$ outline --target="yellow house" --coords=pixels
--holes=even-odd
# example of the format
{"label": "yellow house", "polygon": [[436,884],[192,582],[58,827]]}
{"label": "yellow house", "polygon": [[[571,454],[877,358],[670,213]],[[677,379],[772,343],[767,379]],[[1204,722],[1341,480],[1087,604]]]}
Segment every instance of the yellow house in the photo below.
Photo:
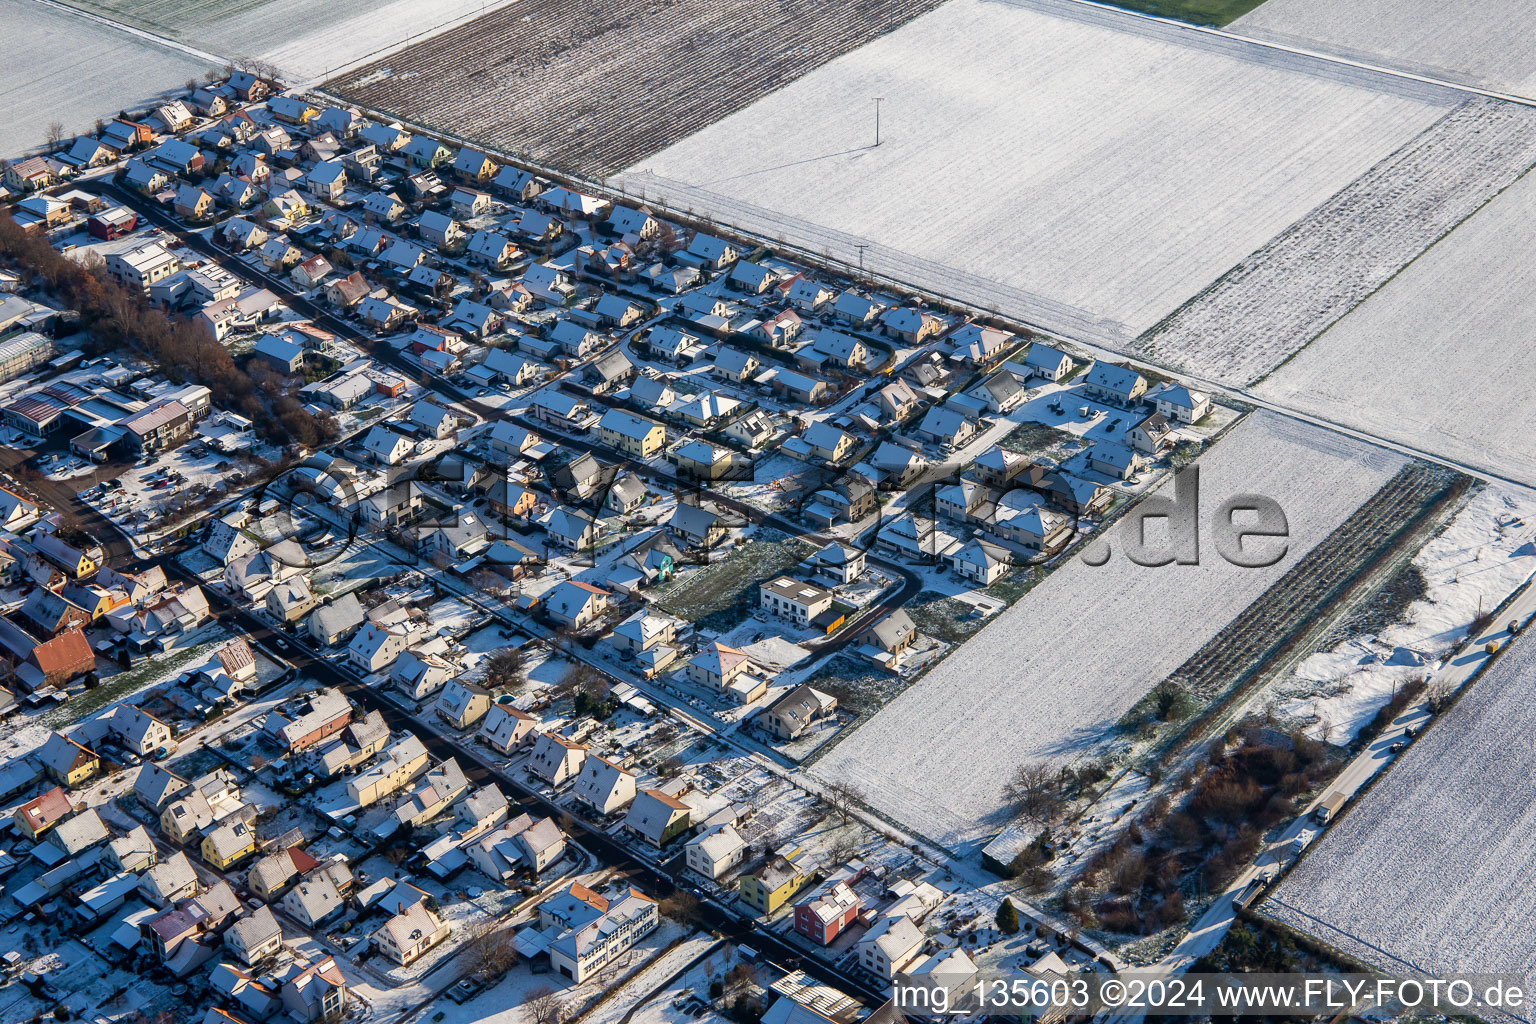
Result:
{"label": "yellow house", "polygon": [[649,458],[661,450],[665,443],[666,436],[664,427],[659,423],[618,410],[611,410],[604,415],[599,424],[599,434],[602,441],[630,455],[640,458]]}
{"label": "yellow house", "polygon": [[255,832],[245,822],[236,820],[222,824],[208,832],[203,838],[200,848],[201,857],[207,863],[221,870],[225,870],[254,853],[257,847]]}
{"label": "yellow house", "polygon": [[70,738],[55,732],[44,745],[39,754],[39,760],[44,766],[48,774],[68,788],[74,788],[97,772],[99,768],[99,758],[91,751]]}
{"label": "yellow house", "polygon": [[183,185],[178,191],[174,204],[175,213],[183,219],[194,220],[204,219],[212,213],[215,205],[213,198],[206,190],[190,185]]}
{"label": "yellow house", "polygon": [[780,849],[758,870],[741,878],[739,886],[742,901],[763,915],[771,916],[807,884],[809,878],[801,868],[805,860],[803,851],[791,844]]}

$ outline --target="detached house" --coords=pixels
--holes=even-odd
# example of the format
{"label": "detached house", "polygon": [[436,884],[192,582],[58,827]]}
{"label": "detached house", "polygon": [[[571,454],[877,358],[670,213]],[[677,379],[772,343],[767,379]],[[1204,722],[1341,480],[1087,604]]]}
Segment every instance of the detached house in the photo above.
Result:
{"label": "detached house", "polygon": [[659,849],[688,829],[690,823],[691,808],[685,803],[658,789],[643,789],[638,792],[630,806],[624,822],[624,830],[643,839]]}
{"label": "detached house", "polygon": [[527,772],[557,788],[579,774],[587,756],[587,748],[552,733],[542,733],[536,741],[526,766]]}
{"label": "detached house", "polygon": [[576,799],[600,816],[612,814],[627,807],[636,797],[636,776],[603,757],[591,755],[584,761],[573,790]]}
{"label": "detached house", "polygon": [[1148,386],[1146,379],[1134,371],[1102,360],[1096,360],[1089,369],[1082,386],[1083,392],[1090,397],[1103,402],[1124,407],[1130,407],[1140,402],[1146,393]]}

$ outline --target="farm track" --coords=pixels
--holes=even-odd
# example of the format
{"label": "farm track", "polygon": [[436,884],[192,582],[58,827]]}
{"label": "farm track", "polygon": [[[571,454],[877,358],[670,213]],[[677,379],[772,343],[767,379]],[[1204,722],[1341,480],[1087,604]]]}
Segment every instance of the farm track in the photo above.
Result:
{"label": "farm track", "polygon": [[855,0],[851,3],[807,5],[785,0],[750,3],[736,0],[530,0],[502,9],[347,74],[330,87],[350,100],[525,156],[531,160],[599,177],[641,160],[889,30],[940,5],[943,0]]}
{"label": "farm track", "polygon": [[1230,270],[1135,342],[1132,352],[1170,366],[1240,386],[1263,377],[1327,329],[1536,163],[1536,109],[1489,98],[1469,99]]}
{"label": "farm track", "polygon": [[1339,605],[1353,589],[1374,577],[1376,570],[1391,564],[1398,549],[1418,535],[1420,527],[1461,494],[1470,481],[1469,477],[1416,461],[1404,467],[1374,495],[1200,649],[1168,677],[1170,681],[1211,704],[1174,742],[1179,747],[1203,736],[1209,725],[1267,675],[1266,670],[1310,633],[1325,609]]}

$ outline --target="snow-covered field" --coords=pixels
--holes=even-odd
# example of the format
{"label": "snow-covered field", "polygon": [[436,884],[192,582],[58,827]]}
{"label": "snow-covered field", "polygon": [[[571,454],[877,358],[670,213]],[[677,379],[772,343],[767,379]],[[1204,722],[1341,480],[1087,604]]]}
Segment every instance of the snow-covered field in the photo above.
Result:
{"label": "snow-covered field", "polygon": [[1483,208],[1257,386],[1257,396],[1526,484],[1536,484],[1536,452],[1529,441],[1536,435],[1536,404],[1530,401],[1536,377],[1527,341],[1536,335],[1536,306],[1529,298],[1536,286],[1536,265],[1522,255],[1536,249],[1536,178],[1528,174]]}
{"label": "snow-covered field", "polygon": [[1373,63],[1528,96],[1536,95],[1536,50],[1531,46],[1530,27],[1536,20],[1536,3],[1531,0],[1382,0],[1270,0],[1226,27],[1232,33],[1297,45]]}
{"label": "snow-covered field", "polygon": [[[1037,759],[1064,763],[1089,750],[1141,697],[1198,649],[1401,468],[1402,458],[1263,411],[1239,424],[1199,462],[1203,503],[1201,565],[1146,568],[1131,563],[1118,551],[1118,533],[1110,533],[1113,558],[1099,569],[1075,559],[1064,565],[819,761],[814,774],[853,783],[879,810],[931,839],[954,847],[996,832],[1006,821],[1002,789],[1017,766]],[[1268,569],[1237,569],[1215,554],[1208,529],[1210,517],[1223,500],[1238,493],[1256,493],[1273,497],[1287,513],[1291,539],[1287,556]]]}
{"label": "snow-covered field", "polygon": [[[1530,680],[1536,672],[1536,638],[1526,635],[1515,642],[1330,830],[1261,906],[1266,913],[1391,973],[1514,972],[1536,983],[1536,917],[1530,910],[1536,892],[1536,802],[1531,799],[1536,770],[1536,704],[1530,700]],[[1520,1009],[1520,1018],[1530,1019],[1529,1008]]]}
{"label": "snow-covered field", "polygon": [[1479,611],[1493,609],[1536,574],[1536,494],[1490,485],[1477,493],[1437,537],[1416,554],[1413,563],[1423,576],[1427,593],[1408,607],[1405,618],[1374,636],[1355,637],[1332,650],[1311,655],[1296,668],[1294,681],[1317,695],[1283,704],[1284,713],[1313,720],[1312,734],[1336,743],[1347,743],[1391,697],[1395,687],[1420,678],[1462,640]]}
{"label": "snow-covered field", "polygon": [[110,119],[121,109],[139,107],[162,95],[182,89],[187,79],[197,77],[214,67],[184,54],[29,0],[0,0],[0,22],[5,28],[7,58],[0,66],[0,156],[13,159],[43,145],[49,122],[62,122],[67,136],[90,130],[97,118]]}
{"label": "snow-covered field", "polygon": [[[1446,90],[1363,74],[1109,11],[1044,0],[953,0],[615,176],[625,189],[849,261],[857,260],[856,242],[873,241],[862,262],[872,270],[1103,344],[1122,346],[1443,115],[1459,98]],[[881,97],[881,146],[874,147],[874,97]]]}
{"label": "snow-covered field", "polygon": [[1469,100],[1228,271],[1215,283],[1137,341],[1137,350],[1160,363],[1243,386],[1271,371],[1356,306],[1433,243],[1497,195],[1536,162],[1536,109],[1503,101],[1477,98]]}
{"label": "snow-covered field", "polygon": [[[102,16],[228,58],[257,57],[275,65],[290,83],[312,81],[367,59],[376,58],[502,6],[508,0],[390,0],[381,4],[370,0],[334,0],[320,5],[300,0],[79,0],[75,5]],[[125,103],[138,102],[130,96]]]}

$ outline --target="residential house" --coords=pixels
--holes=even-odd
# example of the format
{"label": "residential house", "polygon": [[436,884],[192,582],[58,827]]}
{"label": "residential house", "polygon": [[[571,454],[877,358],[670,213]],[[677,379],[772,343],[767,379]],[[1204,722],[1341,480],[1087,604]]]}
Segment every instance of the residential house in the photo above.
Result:
{"label": "residential house", "polygon": [[631,888],[624,896],[608,905],[600,916],[562,934],[548,945],[550,962],[555,971],[579,984],[605,967],[659,926],[659,907],[656,901]]}
{"label": "residential house", "polygon": [[556,787],[578,776],[587,756],[588,748],[553,733],[541,733],[536,740],[525,767],[530,774]]}
{"label": "residential house", "polygon": [[1007,550],[999,546],[975,538],[944,557],[954,574],[983,586],[990,585],[1006,574],[1010,566],[1010,556]]}
{"label": "residential house", "polygon": [[385,670],[404,652],[407,646],[407,638],[404,634],[368,621],[354,636],[347,649],[346,660],[361,673],[368,675]]}
{"label": "residential house", "polygon": [[1069,375],[1077,366],[1070,357],[1060,350],[1042,342],[1033,342],[1022,362],[1031,373],[1043,377],[1051,383],[1058,383]]}
{"label": "residential house", "polygon": [[369,806],[391,796],[417,777],[428,765],[428,755],[425,747],[416,736],[407,732],[382,752],[374,764],[351,779],[347,786],[348,797],[362,806]]}
{"label": "residential house", "polygon": [[758,869],[741,877],[739,887],[741,902],[765,916],[772,916],[808,882],[810,866],[808,859],[800,849],[791,845],[782,848],[774,854]]}
{"label": "residential house", "polygon": [[857,446],[853,437],[824,421],[814,421],[805,431],[803,439],[813,457],[834,466],[849,457]]}
{"label": "residential house", "polygon": [[408,966],[447,939],[450,933],[450,927],[421,901],[390,918],[372,934],[374,948],[388,959],[402,966]]}
{"label": "residential house", "polygon": [[712,881],[719,880],[743,862],[747,845],[733,824],[727,821],[707,828],[684,845],[685,863],[688,869]]}
{"label": "residential house", "polygon": [[532,715],[506,704],[493,703],[488,710],[478,735],[479,740],[504,755],[509,755],[533,741],[539,720]]}
{"label": "residential house", "polygon": [[269,907],[263,906],[234,922],[224,934],[224,943],[240,961],[248,966],[258,965],[279,951],[283,946],[283,935],[281,927]]}
{"label": "residential house", "polygon": [[659,423],[615,409],[606,413],[599,423],[599,436],[603,442],[637,458],[648,459],[655,455],[664,446],[666,438],[665,428]]}
{"label": "residential house", "polygon": [[489,691],[477,685],[456,679],[446,684],[434,707],[437,716],[454,728],[460,730],[467,729],[485,717],[492,705],[492,696]]}
{"label": "residential house", "polygon": [[636,777],[613,762],[596,755],[589,755],[583,763],[572,791],[577,801],[601,816],[612,814],[627,807],[636,797]]}
{"label": "residential house", "polygon": [[796,905],[794,911],[794,929],[820,946],[828,946],[857,919],[861,906],[860,897],[844,879],[829,883],[813,897]]}
{"label": "residential house", "polygon": [[255,830],[244,821],[226,819],[203,835],[200,846],[200,855],[205,862],[222,871],[226,871],[240,861],[256,852],[257,840]]}
{"label": "residential house", "polygon": [[1168,383],[1151,395],[1158,413],[1170,422],[1182,425],[1192,424],[1204,418],[1211,411],[1212,403],[1208,394],[1192,390],[1182,385],[1172,383]]}
{"label": "residential house", "polygon": [[756,724],[776,739],[787,742],[798,739],[814,722],[825,719],[834,713],[837,706],[837,698],[800,683],[757,715]]}
{"label": "residential house", "polygon": [[1089,397],[1103,402],[1129,408],[1140,402],[1146,393],[1148,386],[1147,380],[1135,371],[1101,360],[1096,360],[1090,367],[1083,381],[1081,390]]}

